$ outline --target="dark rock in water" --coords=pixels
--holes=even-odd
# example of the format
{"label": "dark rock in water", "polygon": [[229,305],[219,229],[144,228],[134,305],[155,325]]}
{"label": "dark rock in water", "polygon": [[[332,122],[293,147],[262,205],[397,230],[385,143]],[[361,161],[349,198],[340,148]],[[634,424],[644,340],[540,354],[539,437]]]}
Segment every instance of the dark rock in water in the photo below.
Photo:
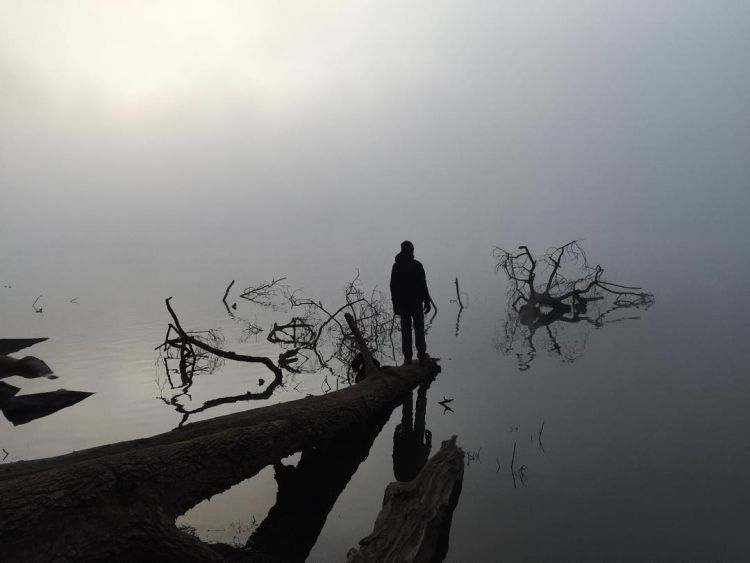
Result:
{"label": "dark rock in water", "polygon": [[11,423],[15,425],[24,424],[36,419],[47,416],[77,403],[93,394],[92,392],[70,391],[62,389],[52,392],[15,396],[0,401],[0,410]]}
{"label": "dark rock in water", "polygon": [[26,378],[31,378],[46,377],[50,379],[57,378],[49,366],[41,360],[32,356],[27,356],[19,360],[8,356],[0,356],[0,378],[16,375]]}
{"label": "dark rock in water", "polygon": [[36,377],[51,375],[53,372],[49,366],[44,361],[32,356],[27,356],[18,361],[16,368],[23,377]]}
{"label": "dark rock in water", "polygon": [[16,370],[18,370],[20,376],[25,377],[41,377],[45,375],[50,375],[52,371],[48,365],[38,358],[31,356],[26,356],[21,358],[16,365]]}
{"label": "dark rock in water", "polygon": [[48,340],[48,338],[33,338],[19,339],[15,338],[13,339],[0,339],[0,355],[8,355],[41,342]]}
{"label": "dark rock in water", "polygon": [[0,403],[4,402],[5,400],[9,399],[17,394],[20,389],[17,387],[5,383],[0,381]]}
{"label": "dark rock in water", "polygon": [[[18,396],[19,388],[0,381],[0,410],[11,423],[18,425],[49,415],[62,409],[73,405],[93,394],[88,392],[70,391],[63,389],[51,392],[31,394]],[[12,376],[20,376],[26,378],[33,378],[46,377],[50,379],[57,379],[50,367],[43,361],[33,356],[28,356],[18,359],[6,355],[46,340],[46,338],[35,339],[0,339],[0,379]]]}

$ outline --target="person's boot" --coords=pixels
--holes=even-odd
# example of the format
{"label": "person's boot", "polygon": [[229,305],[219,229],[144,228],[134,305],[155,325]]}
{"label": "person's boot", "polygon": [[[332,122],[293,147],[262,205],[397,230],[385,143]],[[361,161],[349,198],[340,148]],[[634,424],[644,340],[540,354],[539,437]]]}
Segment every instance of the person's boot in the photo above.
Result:
{"label": "person's boot", "polygon": [[419,365],[422,367],[426,366],[429,358],[429,354],[425,353],[419,357]]}
{"label": "person's boot", "polygon": [[408,365],[412,364],[412,358],[410,357],[406,357],[404,360],[403,366],[404,365]]}

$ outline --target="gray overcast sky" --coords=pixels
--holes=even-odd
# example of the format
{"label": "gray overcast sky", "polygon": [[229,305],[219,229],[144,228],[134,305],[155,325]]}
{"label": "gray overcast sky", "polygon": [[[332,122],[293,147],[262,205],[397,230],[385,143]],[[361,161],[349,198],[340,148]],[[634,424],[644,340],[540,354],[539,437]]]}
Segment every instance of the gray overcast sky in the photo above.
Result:
{"label": "gray overcast sky", "polygon": [[294,225],[276,233],[275,242],[305,254],[313,247],[330,247],[344,233],[366,251],[383,247],[383,240],[365,235],[379,229],[397,241],[410,223],[411,238],[433,241],[435,255],[472,248],[483,254],[494,244],[547,244],[584,235],[605,245],[656,246],[665,256],[687,242],[703,252],[727,239],[747,241],[750,175],[750,3],[711,1],[384,2],[294,1],[255,2],[215,1],[50,2],[0,0],[0,250],[15,269],[33,252],[40,258],[77,244],[94,255],[97,242],[127,244],[158,239],[174,247],[216,232],[217,242],[266,236],[283,221]]}

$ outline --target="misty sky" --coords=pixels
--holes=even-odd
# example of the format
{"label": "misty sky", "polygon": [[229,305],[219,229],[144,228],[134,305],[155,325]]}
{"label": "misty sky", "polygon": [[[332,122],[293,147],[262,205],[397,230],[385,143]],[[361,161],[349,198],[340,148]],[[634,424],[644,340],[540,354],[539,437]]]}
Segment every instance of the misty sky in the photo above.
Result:
{"label": "misty sky", "polygon": [[[89,259],[71,258],[65,262],[91,268],[114,248],[177,250],[211,235],[216,245],[264,243],[254,250],[266,261],[283,249],[295,257],[328,254],[349,264],[362,252],[390,258],[402,238],[412,238],[432,261],[451,253],[488,256],[492,245],[527,242],[542,246],[582,236],[607,249],[622,245],[627,256],[652,252],[658,262],[688,246],[718,269],[731,260],[746,274],[750,179],[750,4],[744,1],[387,2],[291,1],[0,1],[0,245],[6,277],[26,275],[41,263],[78,251]],[[718,248],[729,240],[735,248]]]}

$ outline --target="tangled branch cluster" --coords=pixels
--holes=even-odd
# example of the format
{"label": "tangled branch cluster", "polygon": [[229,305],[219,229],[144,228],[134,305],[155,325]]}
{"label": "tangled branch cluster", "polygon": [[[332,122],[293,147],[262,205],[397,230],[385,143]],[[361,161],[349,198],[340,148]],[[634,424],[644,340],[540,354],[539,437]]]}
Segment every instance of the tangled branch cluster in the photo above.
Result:
{"label": "tangled branch cluster", "polygon": [[300,291],[288,292],[286,296],[292,317],[286,324],[275,323],[268,335],[268,341],[295,348],[304,361],[296,368],[301,371],[315,371],[322,368],[339,378],[351,381],[352,371],[351,367],[359,351],[352,334],[344,319],[345,312],[351,314],[359,327],[368,348],[374,355],[395,360],[394,334],[398,329],[389,301],[384,293],[376,289],[366,292],[361,283],[359,272],[343,287],[343,304],[335,308],[324,305],[321,301],[304,296]]}
{"label": "tangled branch cluster", "polygon": [[[520,371],[528,369],[538,353],[534,338],[539,330],[544,334],[543,349],[567,362],[575,361],[582,354],[587,342],[588,332],[583,330],[572,336],[569,326],[580,323],[584,326],[600,328],[606,324],[639,318],[635,316],[624,317],[613,315],[617,310],[634,308],[645,310],[654,304],[654,295],[639,288],[614,283],[603,279],[604,270],[600,265],[590,266],[585,251],[577,239],[560,246],[550,248],[540,257],[535,257],[526,245],[519,246],[515,253],[495,247],[496,272],[504,272],[510,282],[508,289],[508,312],[502,335],[496,338],[496,346],[504,355],[515,351]],[[611,297],[611,302],[604,308],[606,297]]]}
{"label": "tangled branch cluster", "polygon": [[[376,289],[364,291],[358,272],[354,279],[347,283],[343,290],[343,304],[335,308],[326,306],[320,301],[304,296],[300,290],[292,291],[282,283],[286,278],[275,278],[258,286],[245,289],[241,296],[259,306],[291,314],[291,320],[282,324],[274,323],[266,338],[282,348],[277,360],[262,356],[251,356],[224,350],[224,338],[218,330],[198,331],[185,331],[168,299],[165,304],[172,318],[163,342],[156,348],[159,352],[158,362],[163,365],[167,378],[161,385],[162,400],[183,414],[183,424],[191,414],[225,403],[269,398],[275,389],[284,383],[283,373],[310,373],[325,369],[324,388],[332,389],[327,377],[332,374],[337,380],[351,382],[355,361],[360,351],[344,318],[347,313],[354,318],[368,349],[382,358],[387,357],[395,359],[394,333],[398,328],[386,295]],[[261,378],[258,383],[266,387],[261,391],[209,400],[199,407],[188,410],[181,402],[184,397],[191,399],[189,393],[195,375],[212,373],[227,360],[264,364],[275,376],[267,383]],[[234,281],[226,289],[223,301],[230,317],[249,325],[243,332],[242,341],[261,332],[260,327],[236,316],[234,312],[237,306],[229,306],[226,299]],[[166,399],[163,392],[168,382],[170,389],[180,391]]]}

